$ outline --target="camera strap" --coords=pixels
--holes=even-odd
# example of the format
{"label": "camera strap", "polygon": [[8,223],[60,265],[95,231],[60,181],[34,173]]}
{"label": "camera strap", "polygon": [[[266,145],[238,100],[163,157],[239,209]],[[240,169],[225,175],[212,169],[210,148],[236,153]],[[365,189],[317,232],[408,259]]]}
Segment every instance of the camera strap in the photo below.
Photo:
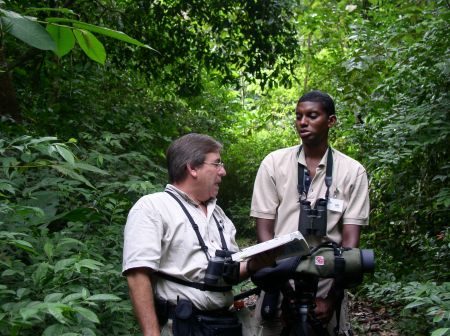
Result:
{"label": "camera strap", "polygon": [[336,319],[336,325],[334,329],[334,334],[339,336],[340,320],[342,302],[344,297],[345,279],[344,280],[345,272],[345,265],[346,261],[342,255],[342,248],[334,247],[334,251],[335,279],[335,283],[334,287],[336,298],[336,305],[335,309]]}
{"label": "camera strap", "polygon": [[[166,190],[166,192],[176,200],[186,215],[196,235],[202,250],[205,254],[207,258],[208,261],[211,257],[208,251],[208,248],[205,243],[200,233],[198,225],[197,225],[189,212],[185,206],[178,197],[177,197],[171,192]],[[227,246],[223,232],[223,227],[219,222],[214,214],[213,213],[213,217],[216,223],[219,233],[221,240],[222,246],[222,250],[228,251],[226,250],[228,250]]]}
{"label": "camera strap", "polygon": [[[328,202],[329,196],[329,190],[331,186],[332,182],[333,160],[331,147],[328,147],[327,161],[326,168],[325,184],[327,188],[326,195],[325,193],[325,198]],[[309,187],[309,185],[307,189],[305,184],[306,178],[305,176],[306,174],[305,166],[298,162],[298,182],[297,189],[299,194],[300,200],[304,195],[306,198]],[[302,145],[301,144],[298,151],[299,156],[302,149]]]}
{"label": "camera strap", "polygon": [[344,298],[345,280],[345,266],[346,262],[344,256],[343,258],[342,252],[346,249],[339,246],[339,245],[333,242],[325,242],[312,249],[309,255],[311,255],[318,250],[325,247],[332,248],[334,255],[334,287],[330,291],[334,291],[335,299],[336,299],[335,303],[336,325],[334,329],[334,335],[339,335],[341,310],[342,302]]}
{"label": "camera strap", "polygon": [[[181,279],[165,273],[159,272],[155,272],[158,276],[166,280],[174,282],[183,285],[198,289],[203,291],[222,292],[227,292],[231,290],[233,286],[219,286],[221,287],[206,284],[193,282]],[[200,233],[198,225],[195,222],[187,209],[180,199],[171,192],[166,190],[166,192],[175,199],[182,209],[191,224],[196,235],[202,250],[205,254],[209,261],[211,257],[208,252],[208,248],[205,243]],[[212,214],[218,228],[222,243],[222,250],[228,250],[225,239],[223,233],[223,227],[219,223],[219,222],[214,214]]]}

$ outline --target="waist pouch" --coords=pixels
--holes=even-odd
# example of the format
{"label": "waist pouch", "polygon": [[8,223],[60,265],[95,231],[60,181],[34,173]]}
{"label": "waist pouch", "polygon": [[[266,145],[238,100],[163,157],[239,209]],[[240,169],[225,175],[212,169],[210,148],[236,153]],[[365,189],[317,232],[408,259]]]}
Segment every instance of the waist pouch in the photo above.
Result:
{"label": "waist pouch", "polygon": [[231,313],[224,313],[224,316],[211,316],[206,312],[198,311],[189,300],[180,299],[176,307],[173,318],[173,332],[174,336],[242,336],[242,327],[237,317]]}

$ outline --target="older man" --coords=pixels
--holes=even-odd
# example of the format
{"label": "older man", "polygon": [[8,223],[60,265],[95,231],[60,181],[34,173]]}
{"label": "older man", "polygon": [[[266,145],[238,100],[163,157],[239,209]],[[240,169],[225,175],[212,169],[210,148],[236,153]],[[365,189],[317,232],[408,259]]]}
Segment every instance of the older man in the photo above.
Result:
{"label": "older man", "polygon": [[153,335],[204,335],[210,329],[216,330],[214,335],[241,335],[240,324],[233,312],[229,309],[233,302],[232,285],[245,278],[250,273],[274,261],[263,257],[238,264],[231,262],[229,276],[205,279],[206,270],[216,254],[226,257],[238,249],[235,239],[236,230],[233,224],[216,202],[220,183],[226,172],[220,153],[222,145],[208,135],[188,134],[174,141],[167,150],[167,161],[170,184],[167,185],[165,191],[143,196],[130,210],[125,230],[123,258],[123,272],[127,278],[132,302],[144,336]]}

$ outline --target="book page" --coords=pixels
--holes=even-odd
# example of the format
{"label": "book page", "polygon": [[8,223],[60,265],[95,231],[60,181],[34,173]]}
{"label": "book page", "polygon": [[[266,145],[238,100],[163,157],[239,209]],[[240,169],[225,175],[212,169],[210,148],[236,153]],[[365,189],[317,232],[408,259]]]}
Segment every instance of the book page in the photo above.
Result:
{"label": "book page", "polygon": [[245,248],[242,251],[234,253],[232,256],[232,261],[242,261],[246,260],[252,256],[260,253],[265,252],[278,247],[283,247],[283,250],[281,254],[277,259],[281,259],[296,255],[300,256],[309,253],[309,247],[306,241],[303,236],[299,231],[295,231],[295,232],[280,236],[264,242]]}

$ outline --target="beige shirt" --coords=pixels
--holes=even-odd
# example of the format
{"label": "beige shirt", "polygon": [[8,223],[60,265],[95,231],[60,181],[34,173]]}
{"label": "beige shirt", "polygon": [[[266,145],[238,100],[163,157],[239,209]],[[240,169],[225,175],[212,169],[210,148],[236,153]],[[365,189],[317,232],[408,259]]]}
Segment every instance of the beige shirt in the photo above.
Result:
{"label": "beige shirt", "polygon": [[[255,182],[251,207],[251,216],[256,218],[275,219],[275,237],[298,230],[299,212],[299,195],[297,190],[298,178],[297,162],[307,166],[303,150],[298,156],[299,145],[275,151],[266,156],[259,168]],[[327,238],[337,243],[342,243],[342,224],[368,225],[369,215],[369,199],[367,175],[363,166],[355,160],[332,148],[333,161],[332,184],[330,188],[330,198],[342,201],[342,211],[327,210]],[[308,192],[307,199],[313,207],[317,198],[325,198],[326,188],[325,181],[327,158],[327,153],[325,153],[316,171]],[[320,241],[315,237],[308,237],[307,242],[312,245],[317,245]]]}
{"label": "beige shirt", "polygon": [[[179,278],[184,280],[203,283],[204,276],[208,261],[200,246],[194,230],[186,215],[179,204],[167,192],[161,192],[143,196],[130,210],[124,232],[123,271],[138,267],[147,267]],[[235,241],[236,230],[233,224],[213,199],[207,205],[207,216],[199,206],[184,193],[173,186],[169,184],[166,188],[178,197],[184,204],[197,225],[211,256],[215,256],[215,251],[222,248],[220,234],[212,214],[214,214],[224,229],[223,232],[229,251],[237,251],[238,247]],[[196,307],[203,310],[208,310],[226,307],[233,303],[233,295],[231,291],[223,293],[203,291],[156,277],[155,291],[158,296],[175,304],[178,297],[191,300]],[[226,285],[221,281],[220,286]]]}

